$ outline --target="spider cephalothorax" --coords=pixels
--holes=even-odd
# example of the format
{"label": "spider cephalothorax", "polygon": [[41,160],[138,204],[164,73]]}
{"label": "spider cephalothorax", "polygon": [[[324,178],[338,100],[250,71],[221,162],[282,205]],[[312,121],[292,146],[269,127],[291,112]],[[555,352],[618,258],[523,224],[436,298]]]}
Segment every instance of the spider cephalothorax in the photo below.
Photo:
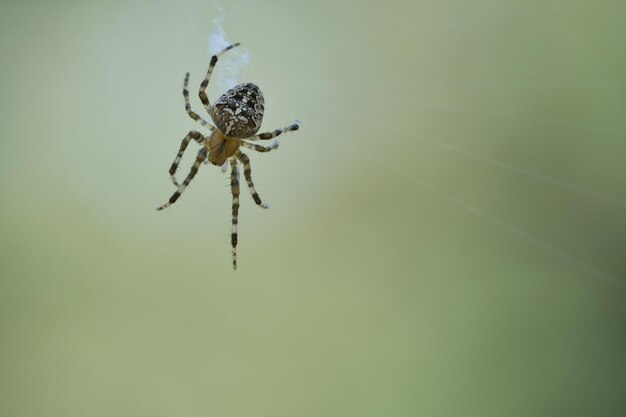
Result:
{"label": "spider cephalothorax", "polygon": [[[190,131],[183,140],[178,153],[169,171],[172,180],[177,189],[167,202],[156,210],[162,210],[175,202],[193,179],[202,163],[207,162],[220,166],[229,161],[231,168],[231,192],[233,197],[231,238],[233,266],[236,270],[237,227],[239,203],[239,178],[238,161],[243,164],[245,178],[255,203],[261,207],[268,208],[262,201],[255,189],[251,175],[250,159],[240,150],[241,146],[260,152],[267,152],[278,147],[277,141],[268,147],[251,143],[247,141],[268,140],[288,131],[299,130],[299,121],[284,128],[260,134],[256,134],[260,128],[264,113],[264,96],[257,85],[250,83],[240,84],[227,91],[211,106],[206,93],[210,77],[220,55],[240,44],[234,43],[212,57],[207,73],[200,87],[199,97],[217,127],[212,126],[191,109],[188,89],[189,73],[187,73],[184,82],[183,93],[185,100],[185,108],[189,116],[212,131],[208,137],[196,131]],[[198,151],[194,165],[181,185],[176,181],[175,174],[183,154],[192,138],[203,147]]]}

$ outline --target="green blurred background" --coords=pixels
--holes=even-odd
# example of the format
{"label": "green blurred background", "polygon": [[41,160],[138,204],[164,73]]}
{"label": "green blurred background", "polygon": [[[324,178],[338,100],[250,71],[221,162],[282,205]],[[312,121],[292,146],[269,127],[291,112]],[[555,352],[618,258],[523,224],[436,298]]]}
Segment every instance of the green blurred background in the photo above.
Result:
{"label": "green blurred background", "polygon": [[[622,1],[318,1],[136,2],[4,1],[0,6],[0,174],[0,416],[62,416],[626,416],[626,4]],[[186,131],[201,128],[185,115],[181,90],[184,73],[190,70],[193,107],[202,110],[196,92],[209,60],[207,38],[218,15],[230,39],[242,42],[251,57],[238,79],[259,83],[266,95],[265,131],[301,119],[303,130],[283,137],[278,152],[251,155],[257,189],[272,206],[268,211],[257,209],[244,186],[240,219],[239,271],[230,270],[230,197],[227,175],[206,165],[177,204],[162,213],[155,210],[174,191],[166,172]],[[208,92],[213,100],[227,87],[219,84],[220,64]],[[192,150],[180,168],[184,174],[193,160]]]}

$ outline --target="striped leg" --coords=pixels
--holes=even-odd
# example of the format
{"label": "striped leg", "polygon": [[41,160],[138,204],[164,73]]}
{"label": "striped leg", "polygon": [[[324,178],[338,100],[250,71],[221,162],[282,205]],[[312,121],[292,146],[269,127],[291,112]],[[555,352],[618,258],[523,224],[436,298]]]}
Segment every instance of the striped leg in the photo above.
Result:
{"label": "striped leg", "polygon": [[221,51],[214,55],[212,57],[205,77],[201,84],[199,92],[199,97],[203,104],[207,112],[210,114],[211,112],[210,107],[211,109],[210,103],[207,96],[206,91],[213,70],[217,62],[219,57],[226,52],[235,47],[240,45],[239,43],[235,43],[228,46]]}
{"label": "striped leg", "polygon": [[248,143],[242,140],[241,145],[249,149],[251,149],[258,152],[268,152],[272,150],[277,149],[279,146],[279,141],[276,141],[269,146],[268,147],[260,145]]}
{"label": "striped leg", "polygon": [[162,210],[168,207],[176,201],[184,191],[188,185],[195,176],[202,162],[206,157],[206,148],[202,147],[199,151],[197,155],[196,159],[188,175],[183,182],[176,191],[164,205],[160,206],[157,210]]}
{"label": "striped leg", "polygon": [[185,137],[182,141],[180,148],[176,157],[169,170],[169,173],[172,181],[177,188],[179,185],[175,177],[176,172],[183,155],[191,139],[193,139],[200,144],[203,144],[204,136],[200,133],[196,131],[190,131]]}
{"label": "striped leg", "polygon": [[185,79],[184,80],[183,93],[185,101],[185,107],[186,111],[191,118],[210,130],[214,130],[215,127],[208,123],[195,112],[191,109],[191,105],[190,103],[188,86],[190,73],[186,73]]}
{"label": "striped leg", "polygon": [[244,176],[247,182],[250,191],[254,200],[257,205],[263,208],[270,208],[267,204],[262,203],[262,201],[260,197],[256,191],[254,186],[251,174],[251,170],[250,161],[247,155],[241,152],[237,152],[237,158],[243,163],[244,167]]}
{"label": "striped leg", "polygon": [[298,130],[300,126],[300,122],[296,120],[296,122],[286,127],[274,130],[275,131],[262,133],[245,139],[249,141],[260,140],[268,140],[276,137],[286,132]]}
{"label": "striped leg", "polygon": [[236,248],[238,241],[237,226],[238,222],[239,200],[240,191],[239,180],[239,176],[237,162],[235,158],[230,159],[231,169],[231,191],[233,199],[232,204],[232,224],[231,237],[232,253],[233,269],[237,270],[237,263]]}

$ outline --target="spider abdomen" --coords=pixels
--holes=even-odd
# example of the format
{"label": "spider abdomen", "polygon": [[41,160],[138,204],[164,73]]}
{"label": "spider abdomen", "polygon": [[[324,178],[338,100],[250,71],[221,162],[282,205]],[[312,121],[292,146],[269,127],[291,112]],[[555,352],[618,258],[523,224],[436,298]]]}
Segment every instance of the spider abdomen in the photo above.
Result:
{"label": "spider abdomen", "polygon": [[235,86],[220,97],[213,105],[211,109],[211,116],[218,129],[227,136],[237,138],[247,138],[253,136],[260,129],[264,113],[264,97],[259,87],[252,83],[243,83]]}

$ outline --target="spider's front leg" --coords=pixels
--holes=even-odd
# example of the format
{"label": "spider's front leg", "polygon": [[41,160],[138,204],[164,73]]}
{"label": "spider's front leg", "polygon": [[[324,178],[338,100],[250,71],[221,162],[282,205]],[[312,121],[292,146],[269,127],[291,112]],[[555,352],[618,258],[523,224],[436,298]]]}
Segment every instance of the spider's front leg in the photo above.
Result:
{"label": "spider's front leg", "polygon": [[249,149],[251,149],[257,152],[262,152],[262,153],[271,151],[272,150],[277,149],[279,146],[279,142],[278,140],[273,143],[269,146],[264,146],[245,142],[245,140],[241,140],[241,145]]}
{"label": "spider's front leg", "polygon": [[244,167],[244,176],[247,182],[249,189],[256,204],[261,207],[266,209],[269,208],[269,205],[263,203],[260,197],[256,191],[252,178],[251,174],[251,170],[250,161],[247,155],[239,151],[237,154],[237,158],[243,163]]}
{"label": "spider's front leg", "polygon": [[274,138],[284,133],[291,131],[295,131],[299,129],[301,124],[301,121],[297,121],[292,124],[283,128],[277,129],[271,132],[265,132],[245,139],[251,141],[260,140],[269,140]]}
{"label": "spider's front leg", "polygon": [[204,136],[200,132],[194,131],[190,131],[184,138],[181,143],[180,148],[175,159],[172,164],[169,170],[170,177],[175,186],[179,188],[179,184],[174,176],[176,172],[183,155],[191,139],[193,139],[197,142],[202,145],[204,141]]}
{"label": "spider's front leg", "polygon": [[195,176],[202,162],[207,156],[206,149],[204,147],[199,150],[196,159],[188,175],[183,182],[178,188],[176,192],[171,196],[167,203],[157,208],[157,210],[162,210],[168,207],[176,201],[184,191],[188,185]]}
{"label": "spider's front leg", "polygon": [[232,222],[231,237],[232,253],[233,269],[237,270],[237,261],[236,248],[238,241],[237,225],[238,223],[239,199],[240,191],[237,161],[235,158],[231,158],[230,160],[231,170],[231,191],[233,200],[232,201]]}

